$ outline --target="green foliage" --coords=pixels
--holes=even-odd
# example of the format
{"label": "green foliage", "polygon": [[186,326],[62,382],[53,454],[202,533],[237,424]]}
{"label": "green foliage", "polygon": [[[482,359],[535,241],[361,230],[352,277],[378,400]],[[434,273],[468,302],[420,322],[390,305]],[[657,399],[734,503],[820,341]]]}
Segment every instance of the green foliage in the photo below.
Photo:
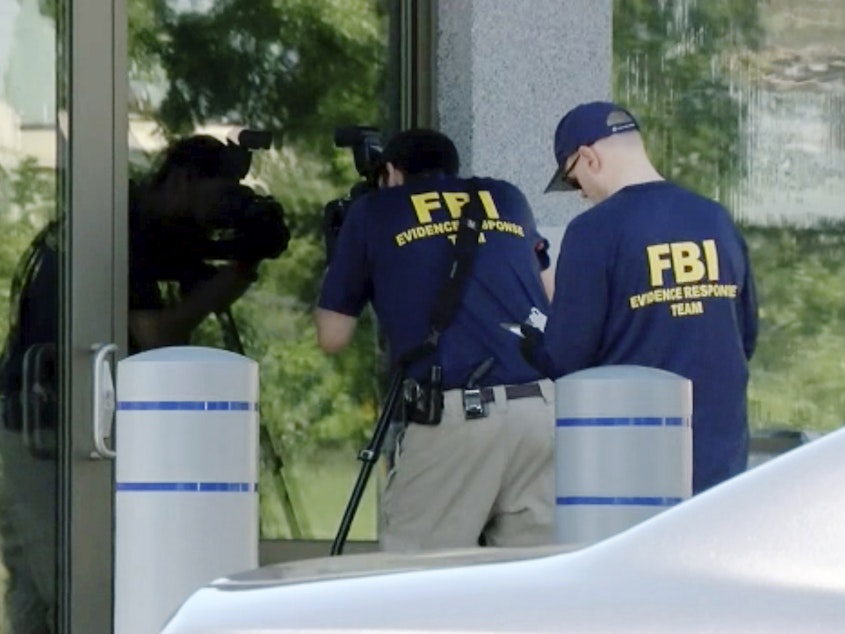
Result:
{"label": "green foliage", "polygon": [[280,140],[301,139],[320,147],[324,155],[330,147],[330,131],[333,126],[359,122],[371,123],[379,119],[379,92],[385,59],[384,20],[379,3],[369,0],[217,0],[207,13],[177,12],[162,0],[131,0],[129,16],[138,20],[130,24],[130,47],[134,68],[141,74],[155,74],[157,66],[169,83],[163,100],[153,113],[169,133],[186,133],[206,121],[232,119],[276,132]]}
{"label": "green foliage", "polygon": [[752,361],[749,406],[752,423],[756,428],[785,427],[800,429],[830,430],[841,426],[845,420],[845,395],[840,387],[845,355],[845,285],[845,226],[838,224],[806,229],[787,227],[744,227],[756,273],[760,306],[760,333],[758,350]]}
{"label": "green foliage", "polygon": [[684,0],[614,0],[613,24],[614,97],[631,109],[640,121],[646,142],[659,171],[680,183],[708,195],[718,196],[731,181],[741,177],[744,166],[737,142],[744,106],[733,92],[726,69],[737,63],[737,53],[756,50],[762,36],[757,3],[744,0],[709,0],[703,3]]}
{"label": "green foliage", "polygon": [[35,158],[31,157],[24,157],[11,169],[6,169],[0,166],[0,192],[0,211],[4,216],[8,216],[20,213],[45,221],[52,216],[55,208],[55,191],[56,181],[54,171],[39,167]]}

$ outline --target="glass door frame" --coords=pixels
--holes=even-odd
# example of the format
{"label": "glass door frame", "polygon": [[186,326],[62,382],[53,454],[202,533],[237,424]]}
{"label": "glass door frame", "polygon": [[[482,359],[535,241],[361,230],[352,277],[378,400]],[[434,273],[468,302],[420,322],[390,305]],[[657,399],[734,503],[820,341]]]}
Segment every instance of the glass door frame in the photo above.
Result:
{"label": "glass door frame", "polygon": [[59,47],[58,84],[66,88],[67,125],[58,127],[59,156],[67,163],[60,167],[65,182],[60,189],[68,227],[63,264],[63,368],[62,447],[60,454],[59,523],[59,631],[64,633],[111,632],[113,627],[113,461],[93,457],[93,349],[98,345],[115,342],[119,353],[126,350],[128,257],[127,184],[128,135],[127,104],[127,17],[125,0],[104,3],[81,0],[65,0],[60,11],[67,27],[59,30]]}

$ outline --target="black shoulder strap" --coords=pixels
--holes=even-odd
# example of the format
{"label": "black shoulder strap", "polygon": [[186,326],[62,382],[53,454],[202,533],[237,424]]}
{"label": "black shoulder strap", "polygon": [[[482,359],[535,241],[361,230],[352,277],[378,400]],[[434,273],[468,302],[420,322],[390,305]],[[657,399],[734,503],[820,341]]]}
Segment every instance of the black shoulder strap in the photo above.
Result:
{"label": "black shoulder strap", "polygon": [[475,254],[479,241],[484,214],[478,191],[477,178],[470,178],[468,191],[469,200],[463,207],[456,235],[453,261],[448,271],[447,277],[442,285],[431,315],[429,335],[422,344],[406,352],[399,360],[401,366],[406,367],[424,358],[435,351],[442,333],[454,318],[461,304],[464,288],[471,272]]}

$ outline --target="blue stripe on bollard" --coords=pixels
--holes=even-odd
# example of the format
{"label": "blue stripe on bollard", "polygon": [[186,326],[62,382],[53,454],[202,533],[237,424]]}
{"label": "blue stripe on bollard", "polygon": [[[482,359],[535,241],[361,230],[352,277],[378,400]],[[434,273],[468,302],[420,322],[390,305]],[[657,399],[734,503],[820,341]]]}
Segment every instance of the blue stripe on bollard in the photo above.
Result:
{"label": "blue stripe on bollard", "polygon": [[556,504],[560,506],[586,505],[599,506],[672,506],[681,502],[685,498],[677,497],[625,496],[561,496],[556,498]]}
{"label": "blue stripe on bollard", "polygon": [[256,492],[258,488],[258,483],[240,482],[119,482],[115,484],[116,491],[131,492]]}
{"label": "blue stripe on bollard", "polygon": [[611,427],[634,426],[679,426],[690,427],[690,418],[682,417],[589,417],[587,418],[558,418],[556,422],[557,427]]}
{"label": "blue stripe on bollard", "polygon": [[124,411],[244,411],[258,411],[258,403],[243,401],[119,401],[116,409]]}
{"label": "blue stripe on bollard", "polygon": [[199,485],[199,491],[240,492],[249,492],[249,484],[245,483],[207,482],[201,482]]}

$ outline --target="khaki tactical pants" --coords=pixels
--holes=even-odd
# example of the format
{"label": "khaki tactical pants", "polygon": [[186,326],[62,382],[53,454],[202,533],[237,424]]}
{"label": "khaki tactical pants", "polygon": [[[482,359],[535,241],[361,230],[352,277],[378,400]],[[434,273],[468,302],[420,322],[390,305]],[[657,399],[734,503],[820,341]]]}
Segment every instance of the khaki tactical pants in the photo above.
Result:
{"label": "khaki tactical pants", "polygon": [[542,395],[508,400],[503,386],[494,387],[495,402],[488,403],[488,417],[468,421],[464,418],[461,389],[445,392],[443,420],[439,425],[431,426],[410,423],[397,444],[395,460],[385,488],[381,510],[380,547],[387,551],[409,551],[478,546],[480,537],[488,546],[525,546],[549,544],[553,541],[555,420],[553,382],[540,381]]}

